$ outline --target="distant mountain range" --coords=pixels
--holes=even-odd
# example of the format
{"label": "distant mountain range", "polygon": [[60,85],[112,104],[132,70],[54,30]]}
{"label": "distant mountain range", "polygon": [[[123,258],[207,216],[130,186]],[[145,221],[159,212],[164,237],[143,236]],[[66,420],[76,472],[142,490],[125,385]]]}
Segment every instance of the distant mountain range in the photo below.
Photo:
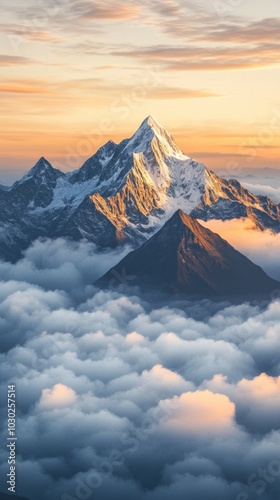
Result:
{"label": "distant mountain range", "polygon": [[13,261],[17,260],[30,243],[39,237],[55,238],[62,237],[78,240],[85,238],[93,242],[101,249],[116,246],[128,241],[136,248],[156,233],[171,216],[179,209],[192,216],[203,220],[214,219],[227,220],[244,217],[250,218],[258,229],[268,228],[276,233],[280,232],[280,206],[265,196],[257,196],[244,189],[238,181],[222,179],[207,169],[205,165],[191,159],[181,152],[168,132],[152,117],[148,117],[132,137],[123,141],[119,144],[109,141],[78,170],[66,174],[52,167],[46,159],[41,158],[31,170],[9,188],[0,186],[0,257]]}
{"label": "distant mountain range", "polygon": [[130,283],[146,290],[158,290],[168,293],[173,292],[196,296],[234,296],[262,294],[278,289],[280,284],[266,275],[264,271],[236,250],[218,235],[205,228],[194,219],[186,214],[182,210],[178,210],[164,225],[159,231],[138,249],[130,253],[97,282],[97,286],[103,287],[111,286],[113,282],[118,283],[115,277],[127,277]]}

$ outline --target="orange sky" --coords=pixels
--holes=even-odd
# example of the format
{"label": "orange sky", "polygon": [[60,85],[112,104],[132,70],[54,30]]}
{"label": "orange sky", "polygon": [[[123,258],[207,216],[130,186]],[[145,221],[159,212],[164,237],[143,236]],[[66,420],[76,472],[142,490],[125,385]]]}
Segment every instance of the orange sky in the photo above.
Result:
{"label": "orange sky", "polygon": [[201,2],[169,0],[150,2],[97,1],[47,0],[43,4],[30,0],[23,3],[15,0],[11,8],[6,7],[1,17],[0,58],[1,65],[0,106],[1,111],[0,134],[1,157],[0,167],[2,178],[15,177],[18,173],[31,167],[40,156],[45,156],[56,166],[67,169],[76,168],[101,145],[110,138],[119,141],[132,134],[146,116],[152,113],[171,132],[184,152],[204,162],[211,168],[227,170],[246,167],[280,167],[280,115],[279,10],[274,0],[266,0],[265,5],[253,0],[239,1],[237,7],[232,7],[232,2]]}

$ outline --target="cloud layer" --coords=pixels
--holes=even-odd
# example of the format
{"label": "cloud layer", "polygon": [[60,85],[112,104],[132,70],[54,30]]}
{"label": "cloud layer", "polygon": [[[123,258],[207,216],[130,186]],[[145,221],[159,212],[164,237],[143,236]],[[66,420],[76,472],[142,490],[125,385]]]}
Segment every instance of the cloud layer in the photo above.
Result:
{"label": "cloud layer", "polygon": [[200,221],[202,225],[217,233],[229,242],[229,243],[255,263],[263,268],[268,275],[277,280],[280,280],[280,257],[279,253],[280,243],[280,234],[276,235],[268,230],[262,231],[255,231],[252,222],[248,219],[237,219],[225,222],[217,220],[205,221]]}
{"label": "cloud layer", "polygon": [[[25,260],[13,267],[1,262],[0,298],[1,338],[0,372],[2,381],[1,418],[6,419],[6,386],[10,381],[17,384],[17,471],[18,493],[32,500],[114,499],[158,500],[185,499],[187,494],[193,500],[205,498],[212,500],[249,500],[262,492],[262,500],[274,500],[278,495],[280,476],[280,426],[279,422],[280,400],[280,301],[272,298],[271,303],[240,304],[180,301],[175,295],[167,304],[158,297],[95,290],[90,282],[100,271],[100,260],[93,248],[84,244],[68,248],[60,239],[51,250],[50,242],[37,242],[26,254]],[[5,492],[6,452],[3,446],[0,453],[2,461],[0,489]],[[5,428],[1,433],[2,441],[6,440]],[[116,255],[108,256],[107,266]]]}

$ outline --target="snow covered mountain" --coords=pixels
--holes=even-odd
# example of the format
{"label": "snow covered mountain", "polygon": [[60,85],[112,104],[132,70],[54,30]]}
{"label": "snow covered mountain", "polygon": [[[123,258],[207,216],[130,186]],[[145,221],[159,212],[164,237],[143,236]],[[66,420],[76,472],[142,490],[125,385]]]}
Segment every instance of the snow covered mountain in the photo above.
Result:
{"label": "snow covered mountain", "polygon": [[84,238],[94,242],[101,248],[114,247],[126,240],[137,246],[150,237],[179,209],[192,216],[206,220],[213,218],[225,220],[234,218],[249,217],[259,229],[269,228],[275,232],[280,232],[280,206],[263,196],[256,196],[244,189],[238,181],[221,179],[202,164],[191,159],[181,152],[168,132],[152,117],[147,117],[134,135],[118,144],[110,141],[100,148],[95,155],[88,159],[80,169],[66,174],[55,169],[43,158],[25,175],[10,188],[0,189],[0,256],[15,261],[24,249],[37,237],[66,237],[78,240]]}

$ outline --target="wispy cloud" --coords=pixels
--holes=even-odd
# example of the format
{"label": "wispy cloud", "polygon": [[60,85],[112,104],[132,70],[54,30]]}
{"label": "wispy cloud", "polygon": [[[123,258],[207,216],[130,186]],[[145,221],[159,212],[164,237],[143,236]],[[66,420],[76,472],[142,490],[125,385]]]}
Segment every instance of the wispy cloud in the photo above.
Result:
{"label": "wispy cloud", "polygon": [[[3,81],[0,84],[0,93],[33,94],[48,94],[54,96],[62,96],[64,101],[68,96],[73,98],[73,93],[78,95],[85,92],[102,97],[105,89],[108,102],[115,96],[131,91],[131,85],[120,83],[113,81],[105,83],[103,79],[99,78],[86,78],[84,79],[76,79],[65,81],[63,80],[54,82],[40,79],[35,80],[27,79],[20,79],[16,80],[12,83]],[[177,87],[161,86],[161,87],[148,89],[146,97],[148,99],[164,100],[169,99],[186,99],[197,98],[218,97],[222,96],[205,89],[197,89]]]}
{"label": "wispy cloud", "polygon": [[51,90],[46,85],[44,81],[28,80],[21,80],[12,82],[14,83],[4,82],[0,82],[0,93],[6,93],[27,94],[50,94]]}
{"label": "wispy cloud", "polygon": [[77,3],[72,2],[71,7],[72,13],[80,18],[88,20],[124,20],[136,18],[139,13],[139,8],[136,2],[132,2],[128,3],[124,1],[114,1],[110,0],[105,3],[101,1],[89,2],[91,1],[84,1]]}
{"label": "wispy cloud", "polygon": [[1,32],[11,38],[18,39],[23,38],[29,41],[38,42],[53,43],[57,43],[63,41],[63,37],[57,35],[46,29],[41,29],[41,30],[37,27],[33,26],[33,29],[30,29],[30,26],[22,24],[12,23],[14,24],[1,24],[0,26]]}
{"label": "wispy cloud", "polygon": [[151,89],[148,94],[148,98],[161,100],[168,99],[185,99],[200,98],[217,97],[221,97],[221,94],[211,92],[207,90],[199,89],[187,89],[172,87],[162,87],[159,89]]}
{"label": "wispy cloud", "polygon": [[124,51],[115,51],[114,55],[129,57],[134,59],[138,58],[146,64],[152,61],[156,61],[161,64],[164,69],[180,71],[189,70],[220,70],[243,69],[257,68],[269,66],[279,66],[279,57],[280,43],[275,44],[265,44],[255,47],[239,47],[203,46],[161,46],[145,48],[135,48]]}
{"label": "wispy cloud", "polygon": [[29,58],[20,56],[10,55],[0,54],[0,64],[3,66],[23,65],[27,64],[31,64],[33,61]]}
{"label": "wispy cloud", "polygon": [[211,27],[206,34],[206,39],[217,42],[217,41],[225,43],[225,42],[258,44],[265,43],[270,44],[278,41],[280,28],[280,18],[270,18],[259,21],[245,22],[225,23]]}
{"label": "wispy cloud", "polygon": [[149,6],[151,10],[156,12],[157,15],[169,18],[170,20],[170,17],[176,17],[181,15],[184,11],[182,5],[179,1],[175,0],[157,0],[155,1],[150,3]]}

